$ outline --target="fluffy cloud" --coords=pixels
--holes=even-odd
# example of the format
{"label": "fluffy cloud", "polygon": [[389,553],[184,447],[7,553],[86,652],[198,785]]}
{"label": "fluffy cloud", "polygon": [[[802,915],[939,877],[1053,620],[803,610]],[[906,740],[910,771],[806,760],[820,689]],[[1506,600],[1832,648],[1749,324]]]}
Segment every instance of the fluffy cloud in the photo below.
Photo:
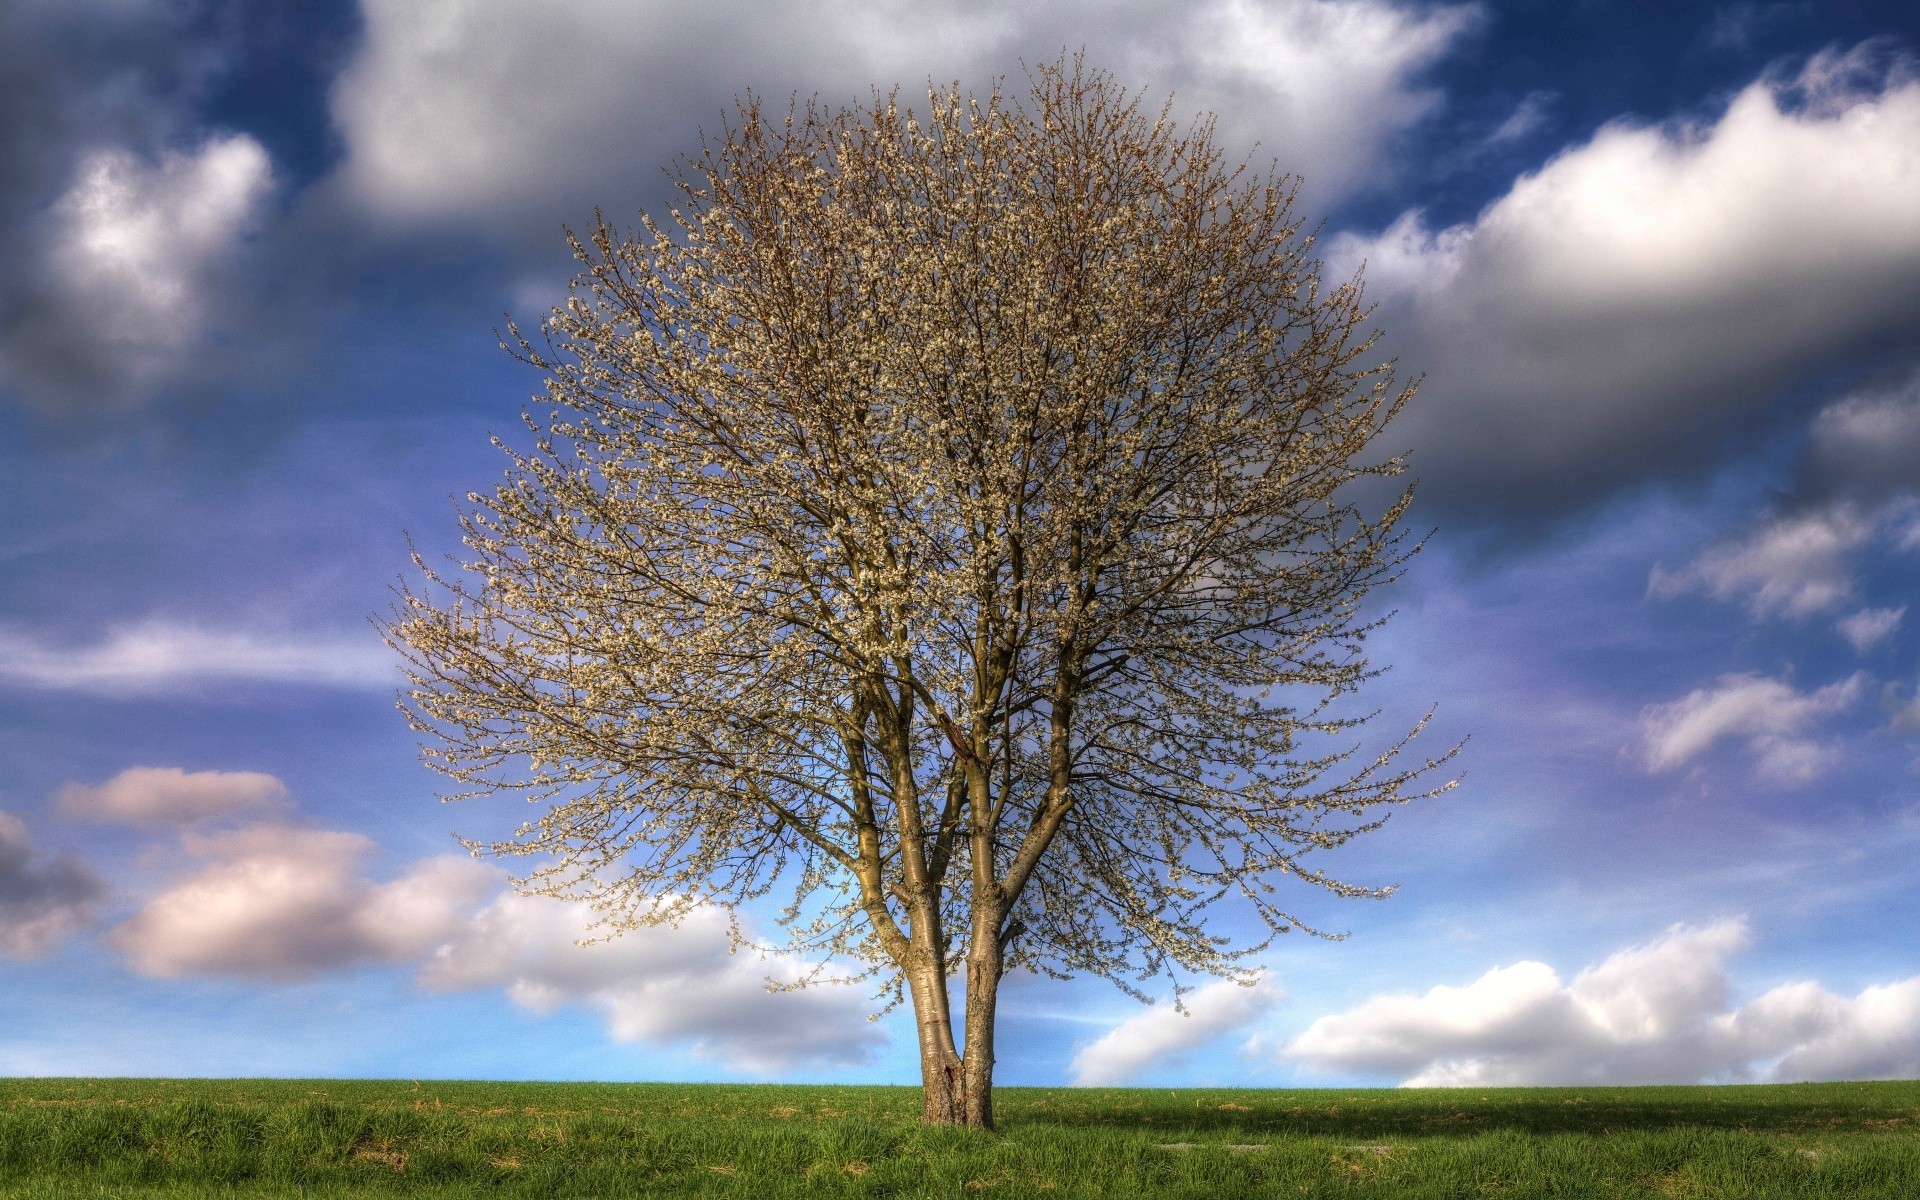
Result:
{"label": "fluffy cloud", "polygon": [[[207,975],[266,980],[294,980],[376,964],[418,965],[418,984],[431,991],[502,989],[517,1004],[542,1013],[575,1003],[601,1016],[615,1040],[687,1046],[696,1054],[747,1072],[771,1075],[799,1066],[836,1066],[863,1063],[886,1036],[867,1016],[867,997],[860,988],[824,982],[798,991],[769,993],[767,980],[790,985],[808,977],[814,965],[789,957],[731,953],[724,912],[699,909],[677,927],[644,929],[589,946],[579,943],[593,932],[593,913],[583,906],[501,892],[502,872],[460,854],[419,859],[383,883],[364,870],[375,844],[360,834],[267,823],[220,834],[184,834],[181,845],[196,864],[146,900],[138,912],[108,935],[138,973],[159,977]],[[0,923],[7,912],[8,861],[0,839]]]}
{"label": "fluffy cloud", "polygon": [[731,953],[725,915],[717,909],[698,909],[677,927],[641,928],[606,941],[580,946],[594,920],[586,907],[540,898],[505,894],[435,952],[418,975],[422,985],[438,991],[502,988],[515,1003],[541,1013],[575,1003],[601,1016],[615,1040],[687,1045],[697,1055],[755,1074],[775,1074],[801,1065],[843,1066],[861,1063],[886,1039],[880,1028],[866,1020],[867,999],[860,988],[826,981],[797,991],[769,992],[767,980],[789,985],[809,975],[811,965],[790,958]]}
{"label": "fluffy cloud", "polygon": [[45,952],[62,938],[88,925],[106,889],[86,864],[68,855],[38,864],[24,825],[15,815],[0,811],[0,957],[26,957]]}
{"label": "fluffy cloud", "polygon": [[1888,69],[1864,51],[1817,56],[1797,77],[1768,76],[1739,92],[1716,121],[1609,125],[1516,184],[1470,223],[1435,231],[1410,212],[1377,237],[1336,237],[1328,249],[1336,267],[1368,262],[1368,282],[1406,361],[1431,369],[1432,381],[1401,435],[1420,451],[1421,474],[1461,503],[1580,500],[1714,444],[1701,434],[1776,396],[1781,385],[1878,337],[1910,338],[1920,331],[1920,82],[1903,65]]}
{"label": "fluffy cloud", "polygon": [[55,802],[66,815],[96,820],[142,822],[189,822],[211,817],[280,806],[287,800],[287,787],[274,776],[257,772],[185,771],[181,768],[133,767],[98,785],[67,784],[56,793]]}
{"label": "fluffy cloud", "polygon": [[1864,653],[1890,636],[1899,626],[1907,610],[1905,605],[1895,608],[1876,608],[1864,609],[1852,614],[1838,622],[1837,629],[1859,652]]}
{"label": "fluffy cloud", "polygon": [[1200,1048],[1221,1035],[1246,1027],[1271,1009],[1283,997],[1279,987],[1263,977],[1248,985],[1225,979],[1200,988],[1184,1001],[1185,1013],[1170,1007],[1156,1007],[1126,1020],[1077,1053],[1071,1065],[1075,1084],[1081,1086],[1105,1086],[1129,1080],[1177,1055]]}
{"label": "fluffy cloud", "polygon": [[337,81],[332,108],[348,152],[340,179],[348,192],[377,213],[404,218],[497,218],[503,212],[536,213],[547,239],[553,222],[601,203],[617,214],[643,196],[658,196],[661,166],[691,147],[695,127],[713,125],[743,87],[752,86],[776,101],[817,90],[833,101],[863,97],[869,85],[901,82],[910,93],[928,77],[980,79],[1084,45],[1091,61],[1153,90],[1178,89],[1181,110],[1215,109],[1237,141],[1260,144],[1329,193],[1377,172],[1384,142],[1431,111],[1439,97],[1416,78],[1478,20],[1477,6],[1418,7],[1381,0],[1213,0],[1178,7],[1163,0],[1106,0],[1098,4],[941,1],[913,6],[886,0],[686,3],[593,0],[533,7],[501,0],[367,0],[362,50]]}
{"label": "fluffy cloud", "polygon": [[374,844],[358,834],[268,824],[220,834],[184,836],[184,848],[202,864],[146,901],[138,913],[111,933],[111,940],[142,974],[164,977],[201,974],[292,980],[373,962],[412,962],[456,933],[482,899],[500,883],[499,872],[460,855],[437,856],[414,863],[399,878],[379,884],[360,871]]}
{"label": "fluffy cloud", "polygon": [[1374,997],[1346,1012],[1319,1019],[1284,1049],[1284,1055],[1322,1068],[1396,1076],[1407,1086],[1471,1086],[1674,1083],[1703,1081],[1898,1078],[1920,1073],[1920,976],[1843,998],[1809,981],[1778,987],[1744,1005],[1730,1008],[1731,981],[1723,962],[1749,942],[1744,922],[1726,921],[1703,927],[1676,926],[1650,944],[1623,949],[1564,984],[1551,966],[1531,961],[1494,969],[1464,987],[1438,986],[1425,993]]}
{"label": "fluffy cloud", "polygon": [[1809,693],[1802,693],[1783,681],[1746,674],[1729,674],[1712,687],[1698,689],[1673,702],[1649,707],[1641,714],[1647,768],[1656,772],[1671,770],[1688,763],[1723,741],[1739,741],[1756,757],[1762,773],[1780,782],[1794,784],[1809,782],[1823,771],[1832,753],[1809,734],[1824,719],[1852,707],[1864,691],[1865,675],[1859,674]]}
{"label": "fluffy cloud", "polygon": [[37,289],[16,302],[17,312],[0,330],[0,371],[34,391],[96,400],[143,388],[167,376],[200,340],[225,270],[271,189],[271,166],[265,150],[249,135],[216,137],[187,152],[167,152],[151,163],[124,149],[99,150],[83,159],[70,186],[51,211]]}
{"label": "fluffy cloud", "polygon": [[356,638],[282,638],[246,633],[223,633],[157,622],[115,632],[93,646],[60,646],[23,631],[0,628],[0,680],[44,687],[110,693],[149,692],[213,681],[249,681],[320,684],[350,687],[391,687],[396,679],[392,658],[371,634]]}

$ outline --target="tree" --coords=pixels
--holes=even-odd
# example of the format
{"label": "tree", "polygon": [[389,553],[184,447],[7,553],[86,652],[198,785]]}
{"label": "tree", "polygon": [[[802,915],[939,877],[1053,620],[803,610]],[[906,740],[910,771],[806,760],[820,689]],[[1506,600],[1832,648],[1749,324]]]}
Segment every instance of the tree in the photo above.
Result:
{"label": "tree", "polygon": [[[917,1017],[927,1121],[990,1125],[997,986],[1009,968],[1105,976],[1132,992],[1155,975],[1240,973],[1267,940],[1236,946],[1203,923],[1209,904],[1230,899],[1275,933],[1303,927],[1274,893],[1285,876],[1350,896],[1386,893],[1330,879],[1306,858],[1382,823],[1385,806],[1437,790],[1392,747],[1364,756],[1341,702],[1370,677],[1362,599],[1405,561],[1404,495],[1363,513],[1354,484],[1402,471],[1400,456],[1364,457],[1409,394],[1371,354],[1358,280],[1324,287],[1288,183],[1229,166],[1206,121],[1184,131],[1100,74],[1067,60],[1035,70],[1025,102],[935,88],[924,119],[883,93],[855,111],[802,105],[770,118],[753,99],[676,174],[682,207],[625,235],[605,222],[571,245],[583,269],[535,343],[513,328],[511,349],[546,373],[546,401],[501,485],[462,513],[467,560],[403,593],[388,630],[411,664],[410,712],[432,764],[474,792],[519,790],[542,807],[496,854],[542,856],[523,889],[592,901],[616,930],[783,891],[790,946],[856,959]],[[964,975],[958,1041],[951,987]]]}

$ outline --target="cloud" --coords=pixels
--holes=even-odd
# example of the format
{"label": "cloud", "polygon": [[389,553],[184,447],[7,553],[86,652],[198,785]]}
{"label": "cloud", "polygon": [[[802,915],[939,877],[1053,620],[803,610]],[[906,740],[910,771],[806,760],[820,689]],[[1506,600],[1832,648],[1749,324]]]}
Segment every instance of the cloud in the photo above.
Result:
{"label": "cloud", "polygon": [[603,943],[581,946],[596,924],[588,907],[502,892],[503,872],[463,855],[434,856],[411,863],[390,880],[378,881],[364,870],[375,844],[360,834],[268,823],[216,834],[184,833],[180,844],[195,864],[146,900],[137,913],[107,935],[137,973],[157,977],[214,976],[273,981],[299,980],[376,964],[416,965],[418,985],[433,992],[502,988],[514,1003],[541,1013],[576,1003],[603,1018],[614,1040],[686,1045],[693,1053],[754,1074],[773,1074],[800,1066],[843,1066],[865,1062],[886,1035],[867,1019],[867,998],[860,989],[826,982],[794,992],[770,993],[765,982],[798,983],[814,966],[791,957],[731,954],[724,912],[700,908],[675,928],[641,929]]}
{"label": "cloud", "polygon": [[1724,601],[1746,596],[1749,609],[1756,618],[1778,615],[1799,617],[1835,609],[1851,598],[1853,585],[1850,555],[1875,534],[1877,522],[1844,503],[1811,511],[1772,517],[1738,540],[1710,549],[1687,568],[1671,573],[1656,565],[1649,584],[1649,594],[1666,598],[1700,590]]}
{"label": "cloud", "polygon": [[66,815],[95,820],[138,822],[191,822],[210,817],[277,807],[285,803],[288,794],[285,785],[274,776],[257,772],[185,771],[181,768],[133,767],[98,785],[66,784],[55,794],[55,803]]}
{"label": "cloud", "polygon": [[1551,110],[1558,96],[1556,92],[1537,90],[1527,94],[1508,117],[1487,137],[1488,142],[1497,144],[1522,141],[1543,129],[1552,121]]}
{"label": "cloud", "polygon": [[1861,673],[1809,693],[1801,693],[1785,682],[1748,674],[1723,675],[1714,687],[1697,689],[1677,701],[1648,707],[1641,718],[1646,766],[1653,772],[1670,771],[1697,758],[1719,743],[1730,740],[1741,742],[1758,760],[1759,769],[1765,775],[1787,785],[1808,783],[1824,770],[1831,756],[1830,750],[1809,736],[1809,731],[1823,719],[1848,709],[1861,697],[1866,679]]}
{"label": "cloud", "polygon": [[1854,613],[1838,622],[1837,629],[1859,653],[1864,653],[1890,636],[1899,626],[1907,610],[1905,605],[1895,608],[1868,608]]}
{"label": "cloud", "polygon": [[1879,339],[1913,339],[1920,330],[1920,78],[1867,48],[1816,56],[1798,76],[1767,75],[1738,93],[1717,120],[1611,124],[1517,182],[1473,221],[1435,231],[1410,211],[1377,236],[1340,235],[1328,243],[1329,264],[1341,271],[1367,260],[1369,292],[1405,363],[1430,369],[1430,382],[1399,432],[1436,496],[1455,504],[1515,508],[1577,503],[1708,452],[1715,432],[1777,398],[1784,386]]}
{"label": "cloud", "polygon": [[1883,701],[1890,718],[1889,728],[1891,732],[1905,735],[1920,734],[1920,687],[1916,687],[1912,696],[1902,702],[1896,686],[1889,684],[1883,695]]}
{"label": "cloud", "polygon": [[1266,1013],[1283,998],[1278,986],[1263,977],[1248,985],[1225,979],[1200,988],[1184,1001],[1185,1013],[1168,1006],[1154,1008],[1127,1019],[1077,1053],[1071,1066],[1077,1086],[1107,1086],[1130,1080],[1173,1057],[1200,1048],[1219,1036],[1243,1028]]}
{"label": "cloud", "polygon": [[1255,140],[1329,195],[1378,174],[1386,141],[1426,116],[1441,98],[1417,78],[1480,21],[1478,6],[1414,6],[1378,0],[1208,0],[1193,6],[1146,0],[901,4],[892,0],[672,3],[661,0],[584,0],[566,5],[532,6],[500,0],[366,0],[362,49],[338,79],[331,104],[347,152],[338,182],[363,207],[387,218],[427,221],[455,218],[497,226],[503,214],[521,214],[550,240],[556,223],[603,204],[617,215],[642,198],[660,197],[660,168],[693,146],[696,127],[713,128],[742,88],[753,87],[777,102],[818,91],[833,103],[863,98],[869,85],[902,84],[910,96],[929,78],[973,82],[1084,46],[1091,61],[1152,92],[1178,89],[1181,112],[1212,108],[1242,145]]}
{"label": "cloud", "polygon": [[1804,474],[1807,489],[1821,493],[1842,495],[1871,506],[1920,490],[1920,370],[1892,384],[1861,389],[1823,408],[1811,424]]}
{"label": "cloud", "polygon": [[68,854],[36,865],[34,851],[22,821],[12,814],[0,810],[0,956],[22,958],[44,953],[61,939],[89,925],[107,888],[84,863]]}
{"label": "cloud", "polygon": [[812,965],[787,957],[730,953],[725,913],[708,907],[694,911],[677,927],[640,928],[605,942],[579,946],[595,922],[590,908],[543,898],[503,894],[435,952],[418,974],[421,985],[439,991],[503,988],[514,1003],[542,1014],[575,1003],[603,1018],[614,1040],[688,1045],[695,1054],[752,1074],[775,1074],[801,1066],[849,1066],[864,1062],[887,1039],[868,1019],[866,998],[857,987],[827,982],[796,991],[768,992],[767,979],[790,985],[808,975]]}
{"label": "cloud", "polygon": [[50,210],[37,287],[15,300],[13,313],[0,327],[0,370],[33,393],[96,403],[150,387],[185,362],[207,326],[225,273],[242,239],[253,226],[273,185],[270,161],[262,145],[246,134],[213,137],[190,151],[167,151],[151,162],[123,148],[99,149],[82,159],[70,185]]}
{"label": "cloud", "polygon": [[1343,1013],[1321,1018],[1284,1048],[1283,1056],[1325,1069],[1395,1076],[1406,1086],[1486,1086],[1679,1083],[1713,1081],[1905,1078],[1920,1072],[1920,977],[1867,989],[1849,1000],[1808,981],[1777,987],[1744,1005],[1730,1007],[1731,981],[1723,962],[1750,941],[1745,922],[1735,920],[1694,927],[1676,925],[1654,942],[1619,951],[1565,983],[1544,963],[1523,962],[1489,971],[1464,987],[1437,986],[1423,994],[1378,995]]}
{"label": "cloud", "polygon": [[91,646],[56,646],[25,631],[0,628],[0,680],[50,688],[114,694],[163,691],[212,681],[252,681],[380,688],[393,686],[396,678],[392,659],[374,636],[289,639],[249,633],[222,633],[158,621],[110,633],[105,639]]}
{"label": "cloud", "polygon": [[213,975],[288,980],[348,969],[367,963],[414,961],[455,934],[486,895],[500,884],[500,872],[459,854],[420,859],[391,882],[377,883],[360,872],[374,846],[360,834],[264,824],[228,833],[183,836],[185,852],[203,863],[146,901],[137,914],[111,932],[110,942],[128,955],[134,971],[153,976]]}

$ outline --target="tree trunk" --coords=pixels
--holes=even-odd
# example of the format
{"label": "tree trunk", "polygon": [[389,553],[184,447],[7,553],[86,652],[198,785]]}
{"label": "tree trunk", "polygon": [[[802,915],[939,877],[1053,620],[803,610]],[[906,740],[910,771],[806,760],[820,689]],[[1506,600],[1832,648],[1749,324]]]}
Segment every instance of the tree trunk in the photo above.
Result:
{"label": "tree trunk", "polygon": [[966,1125],[991,1129],[994,1123],[992,1101],[997,990],[1003,968],[1002,949],[996,937],[988,937],[969,955],[965,1015],[963,1078]]}
{"label": "tree trunk", "polygon": [[1001,964],[997,943],[985,956],[969,956],[965,1004],[965,1054],[954,1045],[946,978],[935,978],[930,971],[916,971],[910,979],[910,994],[914,1003],[920,1044],[924,1102],[923,1120],[930,1124],[993,1128],[992,1090],[994,1021]]}
{"label": "tree trunk", "polygon": [[967,1124],[966,1077],[961,1057],[954,1044],[947,981],[938,967],[929,962],[916,965],[909,973],[909,990],[915,1013],[922,1069],[924,1100],[924,1121],[930,1124]]}

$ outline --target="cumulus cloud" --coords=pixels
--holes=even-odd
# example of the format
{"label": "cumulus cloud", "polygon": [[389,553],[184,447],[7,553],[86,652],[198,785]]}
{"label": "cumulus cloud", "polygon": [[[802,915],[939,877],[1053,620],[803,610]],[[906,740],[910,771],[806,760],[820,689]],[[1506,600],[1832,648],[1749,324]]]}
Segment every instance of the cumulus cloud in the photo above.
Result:
{"label": "cumulus cloud", "polygon": [[1812,511],[1773,516],[1734,541],[1709,549],[1697,561],[1676,572],[1655,566],[1648,589],[1651,595],[1668,597],[1701,590],[1722,601],[1744,597],[1755,618],[1777,615],[1800,617],[1837,608],[1851,597],[1853,587],[1851,555],[1874,534],[1877,522],[1844,503]]}
{"label": "cumulus cloud", "polygon": [[237,246],[256,221],[273,182],[270,161],[263,147],[249,135],[235,134],[211,138],[192,150],[166,152],[153,162],[121,148],[99,150],[83,158],[69,187],[52,207],[36,287],[14,302],[15,311],[0,329],[0,371],[33,392],[97,401],[144,388],[169,375],[199,342]]}
{"label": "cumulus cloud", "polygon": [[15,815],[0,810],[0,956],[22,958],[46,952],[61,939],[89,925],[106,890],[99,878],[82,862],[69,854],[39,863],[23,823]]}
{"label": "cumulus cloud", "polygon": [[110,933],[111,943],[126,953],[135,971],[152,976],[217,975],[271,979],[298,979],[373,962],[412,962],[457,933],[483,898],[500,884],[500,872],[457,854],[419,860],[390,882],[375,882],[360,870],[375,847],[360,834],[266,824],[221,834],[185,834],[183,848],[201,864],[147,900],[135,915]]}
{"label": "cumulus cloud", "polygon": [[1866,989],[1852,999],[1807,982],[1778,987],[1743,1005],[1731,1006],[1732,981],[1723,963],[1750,941],[1746,923],[1736,920],[1695,927],[1676,925],[1654,942],[1620,951],[1566,983],[1546,963],[1524,962],[1491,970],[1465,986],[1437,986],[1424,993],[1377,996],[1343,1013],[1321,1018],[1284,1048],[1283,1056],[1323,1068],[1399,1077],[1404,1086],[1481,1086],[1676,1083],[1714,1081],[1904,1078],[1920,1072],[1920,977]]}
{"label": "cumulus cloud", "polygon": [[790,957],[731,953],[725,914],[709,907],[694,911],[677,927],[642,928],[605,941],[579,945],[594,923],[590,908],[543,898],[503,894],[433,953],[417,977],[424,987],[441,991],[503,988],[514,1003],[543,1014],[573,1003],[601,1016],[615,1040],[686,1046],[695,1054],[753,1074],[775,1074],[801,1065],[844,1066],[862,1063],[886,1040],[881,1030],[866,1020],[866,997],[859,988],[826,981],[797,991],[769,992],[767,980],[789,985],[809,975],[813,966]]}
{"label": "cumulus cloud", "polygon": [[1863,693],[1866,676],[1860,673],[1807,694],[1782,681],[1749,674],[1728,674],[1711,687],[1698,689],[1675,701],[1648,707],[1641,716],[1646,766],[1653,772],[1669,771],[1693,761],[1721,742],[1740,742],[1756,759],[1761,773],[1783,784],[1808,783],[1824,771],[1833,752],[1811,735],[1822,721],[1853,706]]}
{"label": "cumulus cloud", "polygon": [[95,820],[137,822],[191,822],[211,817],[277,807],[285,803],[288,794],[285,785],[273,775],[255,772],[187,771],[183,769],[135,766],[98,785],[66,784],[55,794],[55,803],[66,815]]}
{"label": "cumulus cloud", "polygon": [[115,631],[94,645],[59,645],[23,630],[0,627],[0,680],[42,687],[106,693],[152,692],[216,681],[248,681],[319,684],[346,687],[391,687],[396,679],[391,657],[371,633],[361,637],[288,637],[239,632],[217,632],[159,621]]}
{"label": "cumulus cloud", "polygon": [[1158,1006],[1124,1021],[1076,1054],[1071,1067],[1076,1086],[1106,1086],[1130,1080],[1178,1055],[1194,1050],[1225,1034],[1241,1029],[1265,1014],[1283,998],[1280,988],[1263,976],[1249,985],[1226,979],[1200,988],[1184,1001],[1185,1012]]}
{"label": "cumulus cloud", "polygon": [[1839,621],[1837,629],[1858,652],[1864,653],[1890,636],[1899,626],[1907,610],[1905,605],[1895,608],[1872,608],[1860,610]]}
{"label": "cumulus cloud", "polygon": [[660,167],[690,147],[696,126],[713,126],[741,89],[751,86],[781,103],[794,90],[840,102],[899,81],[911,93],[929,77],[980,80],[1078,47],[1131,83],[1178,92],[1181,110],[1218,110],[1230,135],[1246,145],[1255,139],[1329,195],[1378,173],[1386,140],[1431,112],[1440,96],[1417,78],[1479,20],[1478,6],[1417,6],[1381,0],[1205,0],[1197,6],[1138,0],[900,4],[891,0],[676,3],[598,0],[534,7],[499,0],[367,0],[362,48],[335,85],[332,112],[347,149],[340,182],[364,207],[392,218],[496,220],[504,212],[533,213],[549,238],[553,221],[599,203],[616,213],[644,195],[659,196]]}
{"label": "cumulus cloud", "polygon": [[1436,230],[1411,211],[1375,237],[1343,235],[1329,242],[1329,260],[1341,270],[1367,261],[1369,288],[1406,361],[1431,369],[1431,382],[1400,432],[1405,443],[1420,448],[1420,473],[1456,503],[1539,503],[1585,499],[1714,444],[1702,435],[1775,398],[1782,385],[1875,339],[1920,333],[1920,80],[1903,64],[1888,65],[1867,48],[1848,54],[1820,54],[1796,76],[1768,75],[1739,92],[1716,121],[1615,122],[1522,179],[1469,223]]}

